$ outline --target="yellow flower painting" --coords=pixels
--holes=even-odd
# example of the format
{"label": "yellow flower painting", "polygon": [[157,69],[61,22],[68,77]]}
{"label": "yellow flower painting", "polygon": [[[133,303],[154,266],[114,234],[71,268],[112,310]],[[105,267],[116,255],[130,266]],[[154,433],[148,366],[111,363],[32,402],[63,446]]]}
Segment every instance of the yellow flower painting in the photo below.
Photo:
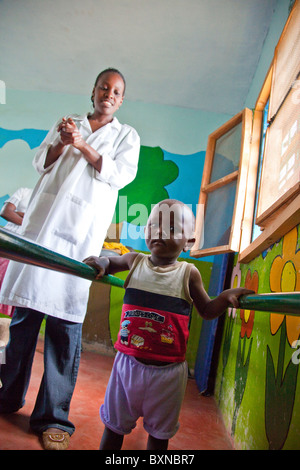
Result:
{"label": "yellow flower painting", "polygon": [[[276,256],[273,261],[270,272],[270,288],[272,292],[285,292],[300,291],[300,249],[297,250],[297,227],[286,234],[283,239],[282,255]],[[287,336],[290,346],[300,337],[300,317],[287,315],[286,320]],[[270,318],[271,332],[274,336],[280,327],[286,315],[271,313]]]}
{"label": "yellow flower painting", "polygon": [[[282,449],[289,433],[290,425],[292,418],[296,394],[297,378],[299,365],[290,360],[286,368],[285,346],[287,338],[290,347],[299,338],[300,332],[300,317],[295,316],[271,313],[270,318],[271,333],[274,335],[280,330],[280,335],[278,357],[274,361],[275,355],[267,345],[266,376],[265,405],[265,421],[266,433],[269,444],[269,449],[276,450]],[[297,228],[294,228],[283,237],[282,254],[275,257],[272,263],[270,271],[270,288],[272,292],[292,292],[300,290],[300,249],[297,250]]]}

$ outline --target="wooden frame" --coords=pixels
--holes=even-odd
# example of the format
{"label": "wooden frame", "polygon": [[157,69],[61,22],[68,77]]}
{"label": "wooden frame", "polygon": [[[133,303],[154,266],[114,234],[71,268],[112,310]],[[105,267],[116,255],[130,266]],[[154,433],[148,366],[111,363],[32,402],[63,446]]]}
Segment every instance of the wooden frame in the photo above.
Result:
{"label": "wooden frame", "polygon": [[[277,83],[277,74],[279,69],[278,62],[281,54],[288,60],[289,55],[285,48],[287,47],[285,36],[290,34],[289,27],[293,26],[295,29],[294,38],[298,33],[300,17],[300,0],[296,1],[287,21],[275,50],[270,97],[269,120],[273,120],[268,130],[267,130],[261,181],[261,186],[267,187],[266,181],[271,181],[267,184],[273,189],[279,183],[274,180],[274,174],[270,179],[268,169],[274,156],[272,148],[269,151],[269,145],[272,140],[271,135],[272,130],[279,118],[280,113],[276,115],[283,107],[289,91],[291,97],[293,90],[289,88],[296,78],[294,74],[299,72],[300,62],[300,58],[296,57],[296,61],[293,68],[289,72],[286,77],[286,81],[283,93],[284,96],[280,95],[280,101],[277,100],[275,105],[274,93],[282,88],[281,81]],[[256,224],[263,227],[276,218],[279,212],[299,194],[300,190],[300,176],[291,183],[288,182],[285,192],[278,190],[278,195],[274,194],[268,203],[266,203],[266,194],[269,196],[269,191],[265,194],[262,190],[259,195]],[[276,148],[277,149],[281,144],[281,140]],[[287,151],[287,158],[291,155]],[[298,46],[294,46],[299,52]],[[298,137],[294,138],[299,140],[299,130]],[[276,136],[277,128],[274,132]],[[284,159],[284,154],[280,157]]]}
{"label": "wooden frame", "polygon": [[265,250],[278,241],[284,235],[291,230],[298,224],[300,223],[300,195],[298,195],[292,202],[283,209],[280,215],[272,220],[268,226],[264,230],[244,251],[240,253],[238,261],[242,263],[247,263],[260,254]]}
{"label": "wooden frame", "polygon": [[257,178],[260,153],[260,149],[262,133],[262,129],[263,113],[269,99],[271,88],[273,64],[271,64],[263,85],[257,100],[256,103],[253,116],[253,124],[250,155],[248,175],[247,179],[246,194],[245,207],[242,226],[240,252],[243,252],[251,243],[254,218],[256,196]]}
{"label": "wooden frame", "polygon": [[[205,222],[205,214],[204,218],[197,215],[196,220],[196,241],[191,250],[191,256],[197,258],[205,256],[229,252],[239,251],[241,231],[241,225],[244,209],[248,168],[249,164],[251,134],[252,128],[252,111],[246,108],[231,119],[209,136],[206,154],[199,199],[199,207],[204,206],[204,215],[205,212],[208,194],[236,180],[237,180],[237,186],[229,238],[228,244],[202,249],[198,247],[202,238],[203,226]],[[242,122],[241,147],[240,152],[239,169],[211,183],[211,176],[217,140],[235,127]]]}
{"label": "wooden frame", "polygon": [[[300,223],[300,182],[296,183],[283,195],[277,198],[273,205],[256,219],[256,224],[261,226],[262,233],[251,243],[253,221],[255,201],[255,195],[251,189],[256,187],[257,170],[258,166],[260,147],[262,113],[269,97],[272,98],[272,91],[274,83],[274,63],[272,63],[255,106],[253,126],[252,144],[247,186],[247,192],[240,250],[239,257],[239,262],[247,263],[256,256],[276,242],[290,230]],[[295,9],[297,4],[298,14],[299,16],[300,0],[294,6],[279,41],[275,51],[275,60],[280,42],[290,22],[291,16]],[[261,185],[264,183],[262,174]]]}

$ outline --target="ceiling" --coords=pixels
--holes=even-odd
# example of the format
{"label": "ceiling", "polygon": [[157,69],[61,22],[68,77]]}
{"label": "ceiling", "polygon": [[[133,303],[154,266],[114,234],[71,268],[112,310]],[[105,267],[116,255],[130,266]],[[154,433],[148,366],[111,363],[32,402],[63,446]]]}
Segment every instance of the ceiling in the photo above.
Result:
{"label": "ceiling", "polygon": [[278,0],[84,0],[0,0],[0,77],[9,89],[45,91],[89,95],[96,75],[106,67],[116,67],[122,71],[127,81],[127,100],[207,110],[234,115],[243,107],[256,69],[276,4]]}

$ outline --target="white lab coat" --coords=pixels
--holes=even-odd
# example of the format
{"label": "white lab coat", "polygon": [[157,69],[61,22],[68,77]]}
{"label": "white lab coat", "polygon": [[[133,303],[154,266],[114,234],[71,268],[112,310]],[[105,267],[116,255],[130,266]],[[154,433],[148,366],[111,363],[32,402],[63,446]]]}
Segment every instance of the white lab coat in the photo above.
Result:
{"label": "white lab coat", "polygon": [[[80,261],[91,255],[99,255],[109,226],[113,217],[119,189],[130,183],[136,177],[140,145],[140,140],[136,131],[128,125],[121,125],[116,118],[110,123],[93,133],[86,116],[72,116],[83,137],[103,158],[102,168],[100,173],[87,163],[80,151],[71,146],[66,147],[63,153],[55,163],[46,169],[43,168],[49,146],[60,137],[56,130],[58,122],[54,125],[42,143],[34,159],[33,164],[37,171],[42,175],[34,190],[22,224],[22,236],[64,255]],[[69,275],[12,261],[9,264],[1,290],[0,302],[4,304],[27,307],[61,319],[81,323],[84,319],[89,291],[90,281]]]}
{"label": "white lab coat", "polygon": [[[22,187],[20,188],[14,192],[12,196],[3,203],[5,204],[10,203],[14,205],[16,207],[16,211],[25,213],[27,209],[33,190],[29,188],[24,188]],[[22,226],[9,221],[4,225],[5,229],[11,232],[17,233],[21,233]]]}

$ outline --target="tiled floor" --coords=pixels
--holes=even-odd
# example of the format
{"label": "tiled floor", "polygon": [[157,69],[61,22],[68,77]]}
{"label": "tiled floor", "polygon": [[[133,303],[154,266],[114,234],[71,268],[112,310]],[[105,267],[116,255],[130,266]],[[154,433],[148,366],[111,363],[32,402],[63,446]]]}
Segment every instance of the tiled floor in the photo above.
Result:
{"label": "tiled floor", "polygon": [[[90,352],[85,350],[82,355],[78,379],[71,405],[70,420],[76,425],[76,430],[70,441],[69,450],[98,450],[103,429],[103,425],[99,417],[99,406],[103,401],[106,386],[111,370],[113,358]],[[232,450],[232,444],[226,431],[219,411],[213,397],[204,397],[199,395],[195,381],[190,379],[188,384],[180,418],[180,428],[178,432],[169,442],[169,450]],[[43,343],[39,341],[33,366],[31,381],[24,407],[16,413],[11,415],[0,415],[0,450],[43,450],[38,436],[30,432],[29,425],[29,417],[33,408],[43,369]],[[146,448],[147,435],[143,428],[141,419],[132,433],[124,438],[123,450],[142,450]]]}

